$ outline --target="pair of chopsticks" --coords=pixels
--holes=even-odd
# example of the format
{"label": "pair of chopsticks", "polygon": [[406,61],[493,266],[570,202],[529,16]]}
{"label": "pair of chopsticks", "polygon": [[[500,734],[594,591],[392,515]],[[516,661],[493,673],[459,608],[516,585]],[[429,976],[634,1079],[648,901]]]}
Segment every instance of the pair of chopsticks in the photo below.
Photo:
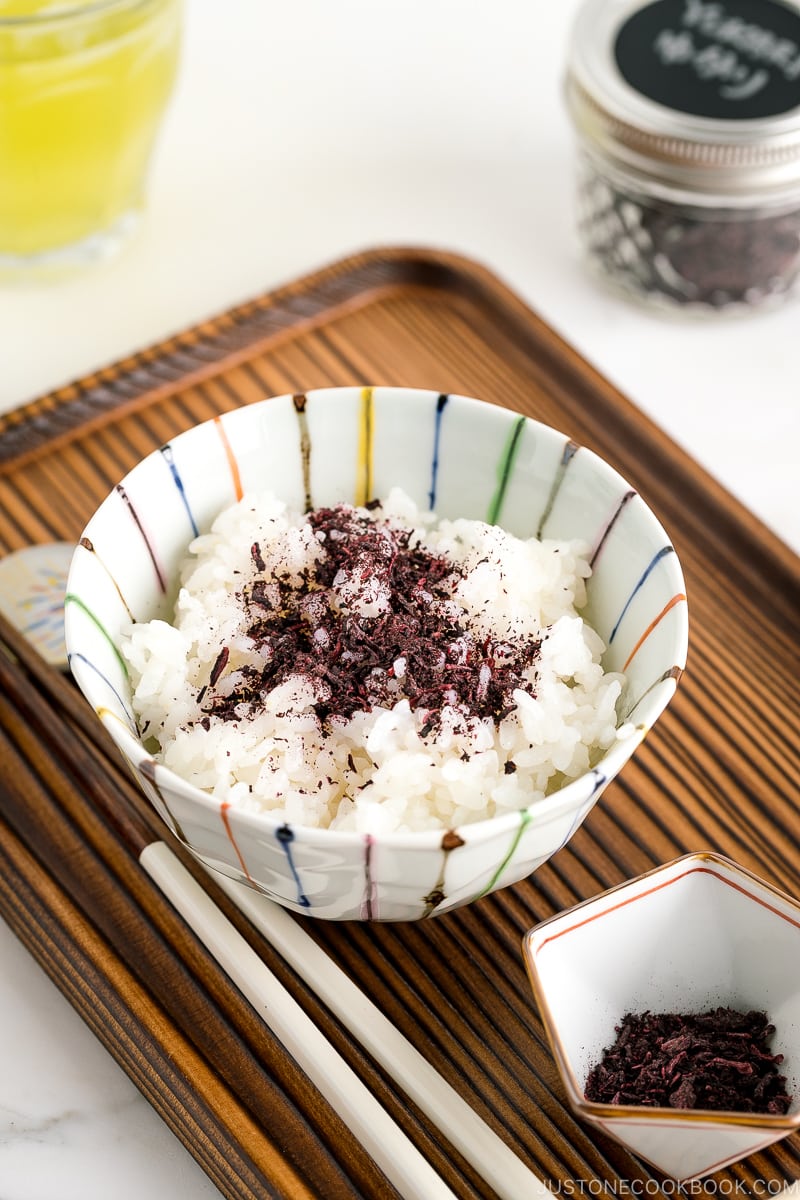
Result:
{"label": "pair of chopsticks", "polygon": [[[224,878],[207,879],[195,863],[189,868],[127,775],[102,726],[70,683],[40,659],[21,636],[0,616],[0,693],[61,762],[77,761],[96,816],[109,826],[322,1095],[400,1194],[408,1200],[447,1200],[455,1195],[437,1171],[348,1064],[210,894],[216,885],[442,1134],[469,1165],[503,1200],[544,1197],[547,1188],[349,978],[290,914],[266,898]],[[18,810],[7,816],[32,843],[37,835],[22,799]]]}

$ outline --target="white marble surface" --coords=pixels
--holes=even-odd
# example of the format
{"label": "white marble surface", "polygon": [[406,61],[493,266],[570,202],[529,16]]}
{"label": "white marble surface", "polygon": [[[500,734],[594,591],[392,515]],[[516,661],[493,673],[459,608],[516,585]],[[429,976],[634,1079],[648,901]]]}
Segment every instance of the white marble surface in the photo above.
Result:
{"label": "white marble surface", "polygon": [[[0,288],[0,411],[347,253],[384,243],[431,245],[463,253],[488,265],[796,550],[800,550],[800,390],[795,352],[800,308],[794,303],[779,313],[718,322],[666,320],[606,296],[582,271],[572,233],[572,149],[560,91],[567,30],[578,0],[533,4],[526,0],[381,0],[310,0],[277,6],[258,0],[188,0],[185,49],[180,81],[154,165],[149,214],[139,237],[117,261],[83,277],[48,287]],[[143,1194],[180,1200],[218,1194],[6,928],[0,925],[0,1196],[4,1200],[132,1199]]]}

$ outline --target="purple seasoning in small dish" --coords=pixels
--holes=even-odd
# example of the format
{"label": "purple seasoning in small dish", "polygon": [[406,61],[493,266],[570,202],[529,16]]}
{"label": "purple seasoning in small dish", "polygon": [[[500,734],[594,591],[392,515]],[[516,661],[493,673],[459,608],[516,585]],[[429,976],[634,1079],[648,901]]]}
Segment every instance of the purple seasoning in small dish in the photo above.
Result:
{"label": "purple seasoning in small dish", "polygon": [[585,1089],[586,1100],[599,1103],[717,1111],[786,1114],[793,1099],[786,1093],[786,1078],[778,1072],[784,1055],[773,1053],[770,1044],[775,1028],[765,1012],[751,1011],[743,1013],[725,1005],[695,1014],[667,1013],[626,1013],[616,1028],[616,1041],[604,1051],[602,1058],[589,1072]]}
{"label": "purple seasoning in small dish", "polygon": [[577,1117],[677,1181],[697,1180],[800,1130],[800,902],[731,860],[703,850],[652,869],[540,922],[524,936],[523,951],[535,998],[570,1106]]}

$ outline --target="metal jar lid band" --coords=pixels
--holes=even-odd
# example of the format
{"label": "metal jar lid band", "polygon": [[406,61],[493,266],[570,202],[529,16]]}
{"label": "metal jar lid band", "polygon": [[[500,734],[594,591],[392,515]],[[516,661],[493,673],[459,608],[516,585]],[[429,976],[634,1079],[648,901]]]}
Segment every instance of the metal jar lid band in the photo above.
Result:
{"label": "metal jar lid band", "polygon": [[735,197],[780,195],[800,190],[800,81],[798,85],[798,108],[762,119],[737,121],[709,118],[678,111],[641,94],[624,79],[613,54],[613,40],[624,21],[646,5],[628,0],[589,0],[580,12],[574,29],[566,82],[567,105],[575,127],[589,148],[609,158],[618,166],[670,185],[698,192],[709,192]]}

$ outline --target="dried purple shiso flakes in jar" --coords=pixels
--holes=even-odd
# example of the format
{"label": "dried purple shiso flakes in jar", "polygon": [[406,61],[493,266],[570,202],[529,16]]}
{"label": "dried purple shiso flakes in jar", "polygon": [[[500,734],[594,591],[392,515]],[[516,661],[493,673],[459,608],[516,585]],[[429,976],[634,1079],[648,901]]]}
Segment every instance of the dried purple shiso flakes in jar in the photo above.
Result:
{"label": "dried purple shiso flakes in jar", "polygon": [[712,310],[767,305],[783,298],[800,275],[800,208],[774,214],[756,210],[733,213],[724,209],[689,207],[632,195],[601,179],[592,177],[589,168],[582,179],[580,232],[591,264],[607,279],[638,298],[660,302],[670,307],[691,305]]}

